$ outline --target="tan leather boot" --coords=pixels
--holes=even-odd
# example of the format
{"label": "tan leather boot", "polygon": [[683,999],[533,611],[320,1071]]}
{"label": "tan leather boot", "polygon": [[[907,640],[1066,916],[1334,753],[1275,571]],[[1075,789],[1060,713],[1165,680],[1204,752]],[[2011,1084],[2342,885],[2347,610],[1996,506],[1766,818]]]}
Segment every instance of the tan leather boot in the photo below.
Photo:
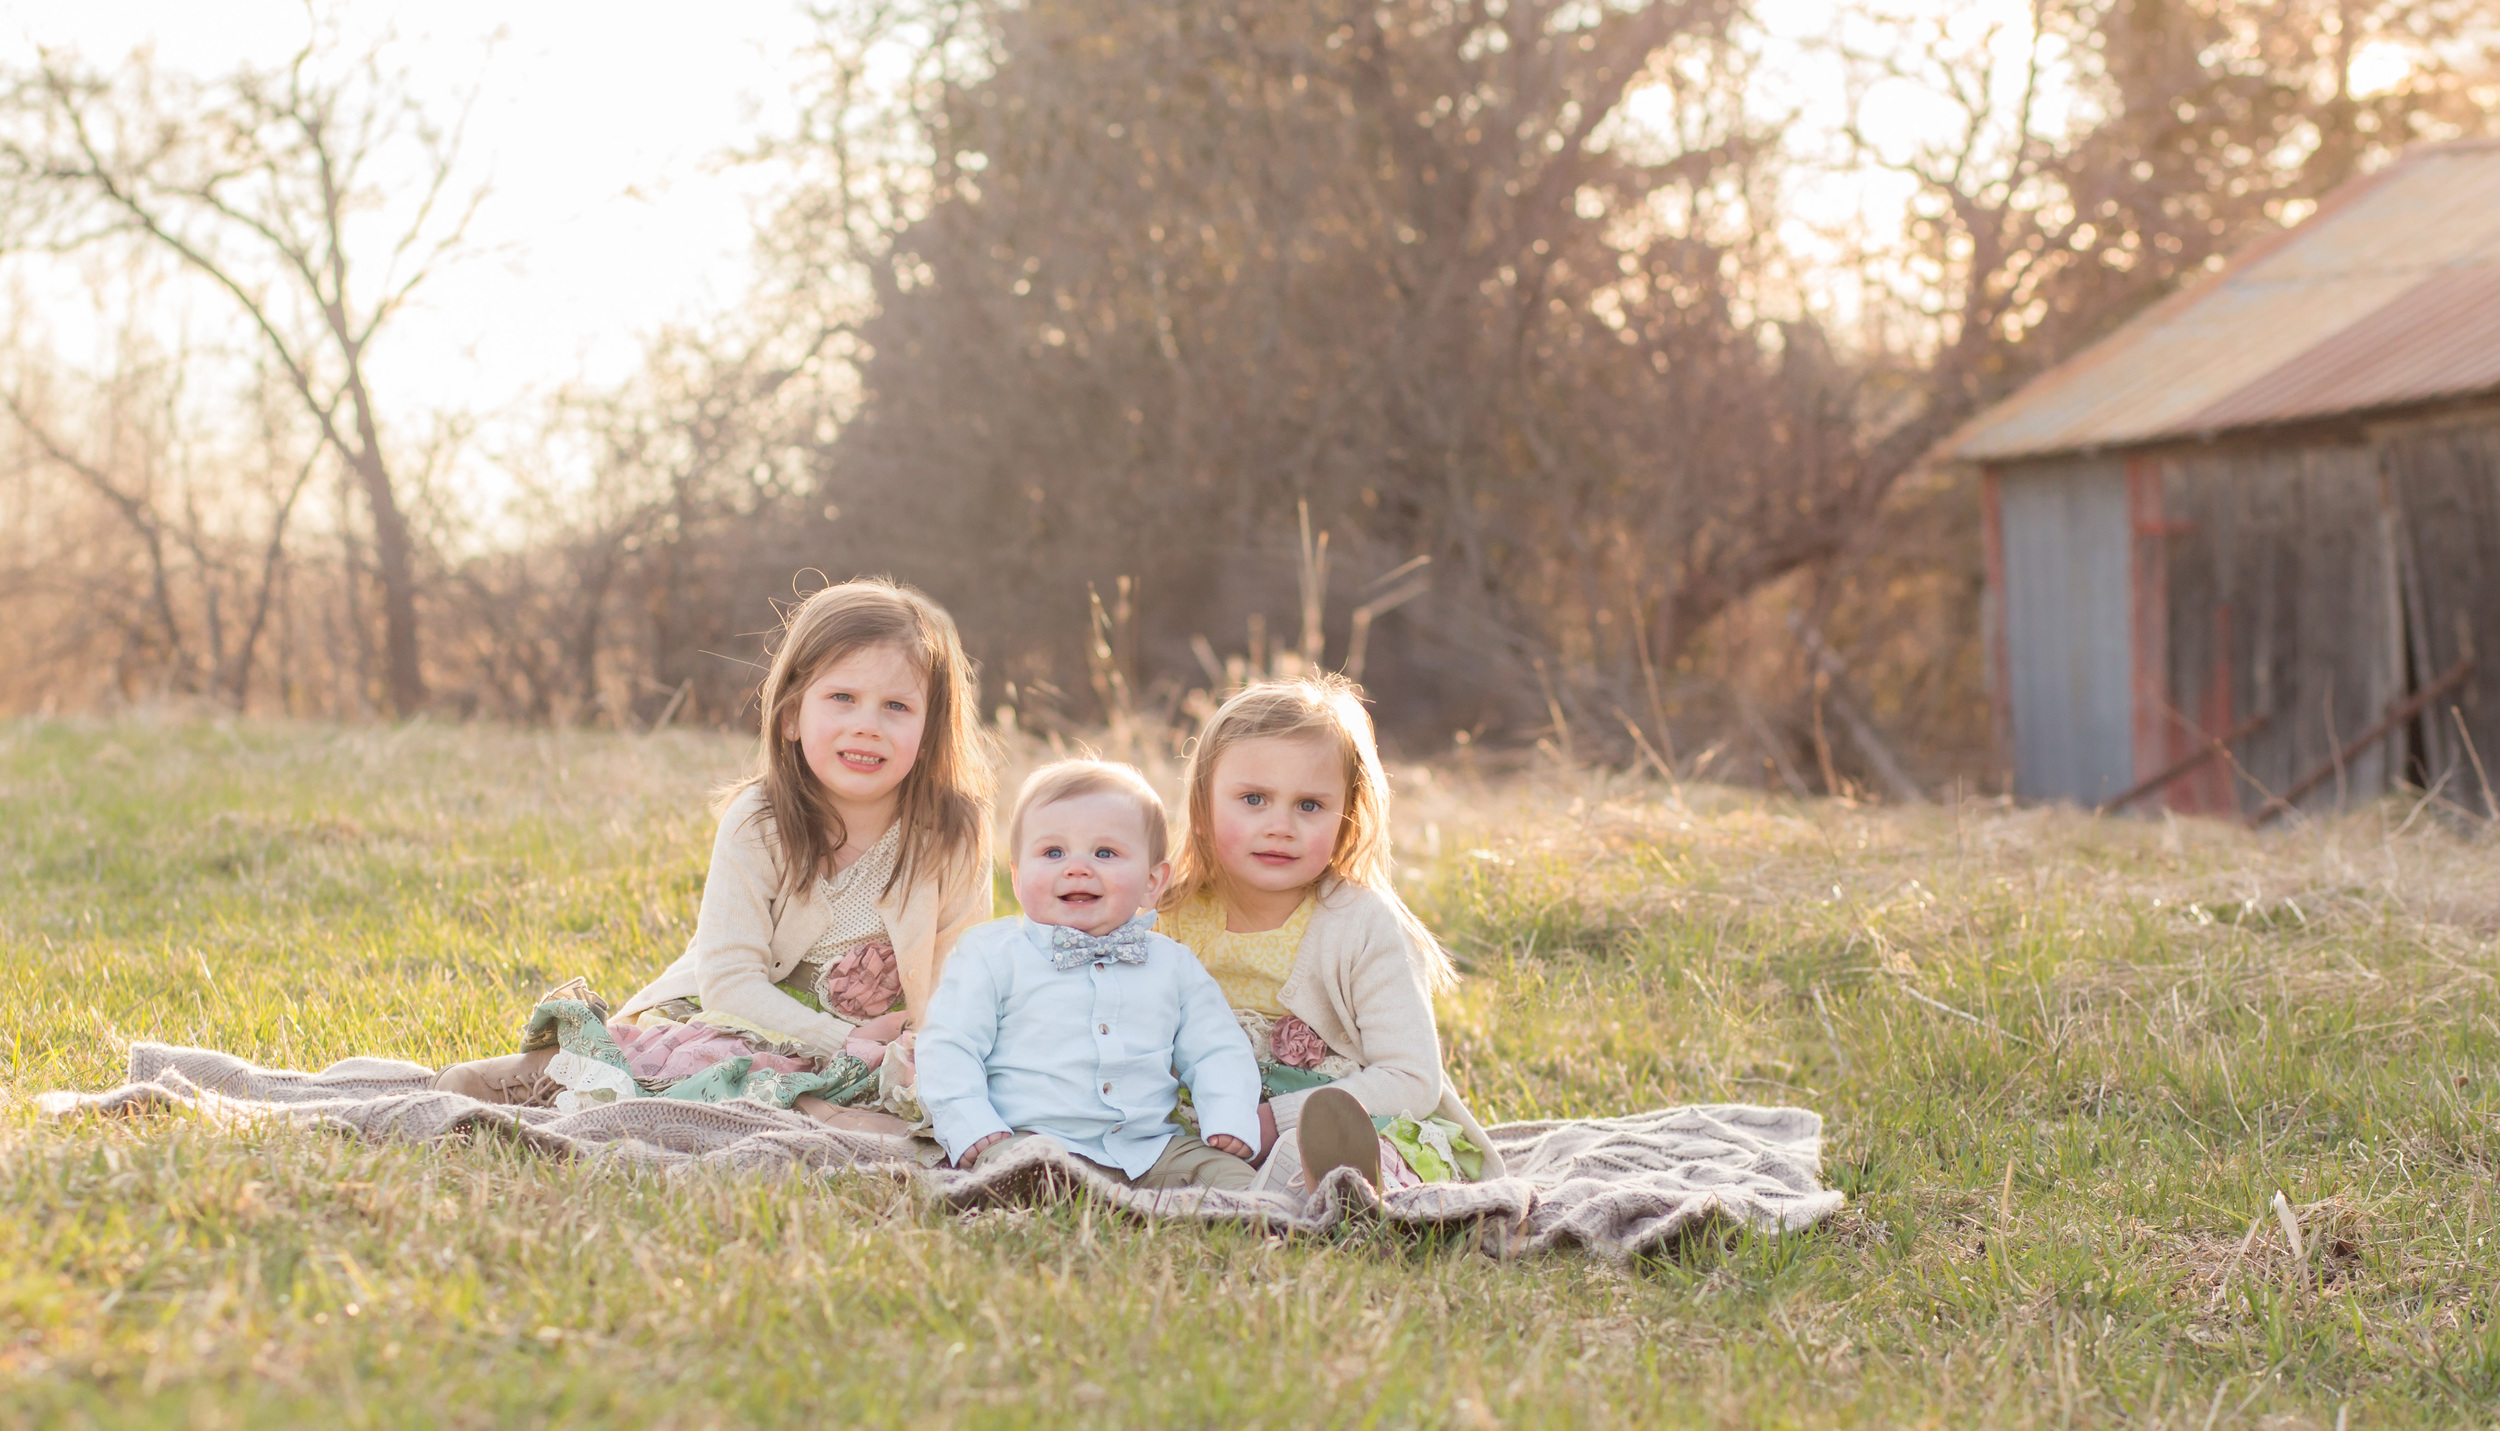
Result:
{"label": "tan leather boot", "polygon": [[546,1075],[546,1069],[558,1049],[550,1047],[519,1054],[454,1064],[438,1074],[432,1086],[435,1090],[458,1093],[485,1103],[540,1107],[552,1105],[562,1086]]}
{"label": "tan leather boot", "polygon": [[1307,1096],[1299,1112],[1298,1143],[1306,1188],[1314,1188],[1337,1167],[1352,1167],[1377,1189],[1381,1181],[1378,1137],[1367,1112],[1356,1098],[1341,1089],[1323,1086]]}

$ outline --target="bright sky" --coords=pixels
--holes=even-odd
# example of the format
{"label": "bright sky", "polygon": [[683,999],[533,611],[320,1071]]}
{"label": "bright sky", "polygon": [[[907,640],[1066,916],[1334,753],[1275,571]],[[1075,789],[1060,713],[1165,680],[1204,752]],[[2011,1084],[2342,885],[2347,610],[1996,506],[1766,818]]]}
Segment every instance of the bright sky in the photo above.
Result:
{"label": "bright sky", "polygon": [[[358,35],[394,32],[418,90],[450,104],[478,87],[464,155],[471,177],[489,180],[492,192],[470,232],[482,253],[421,289],[422,307],[399,318],[375,360],[385,381],[424,408],[518,415],[534,398],[570,381],[615,382],[635,369],[642,337],[673,321],[696,319],[735,303],[749,281],[750,204],[770,183],[768,174],[717,163],[723,152],[789,120],[790,95],[813,24],[791,0],[727,0],[701,6],[590,1],[360,0],[344,13]],[[282,63],[307,34],[299,0],[112,0],[108,3],[0,0],[0,46],[75,49],[100,68],[151,45],[161,67],[214,76],[246,63]]]}

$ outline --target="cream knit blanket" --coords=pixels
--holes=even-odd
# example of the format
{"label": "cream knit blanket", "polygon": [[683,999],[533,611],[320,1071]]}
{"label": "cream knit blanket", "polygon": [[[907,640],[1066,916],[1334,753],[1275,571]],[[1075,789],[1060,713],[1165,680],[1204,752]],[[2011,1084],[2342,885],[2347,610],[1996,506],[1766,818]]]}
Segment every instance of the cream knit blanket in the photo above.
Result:
{"label": "cream knit blanket", "polygon": [[140,1042],[132,1047],[129,1082],[106,1093],[45,1093],[39,1103],[50,1117],[188,1110],[227,1126],[281,1119],[372,1139],[429,1142],[460,1136],[498,1136],[554,1156],[679,1176],[699,1170],[857,1169],[913,1181],[957,1211],[1084,1197],[1144,1215],[1259,1224],[1282,1231],[1320,1232],[1359,1218],[1466,1237],[1497,1256],[1576,1246],[1613,1261],[1666,1248],[1685,1234],[1718,1221],[1769,1230],[1805,1230],[1837,1211],[1844,1196],[1820,1183],[1821,1117],[1804,1108],[1696,1105],[1616,1118],[1502,1124],[1487,1129],[1510,1173],[1486,1182],[1430,1184],[1381,1196],[1349,1170],[1334,1174],[1311,1195],[1195,1189],[1155,1192],[1118,1185],[1042,1139],[1026,1142],[968,1172],[924,1165],[930,1145],[913,1140],[832,1130],[801,1114],[745,1103],[706,1104],[664,1099],[627,1100],[574,1113],[496,1106],[430,1088],[433,1070],[397,1059],[351,1058],[316,1073],[264,1069],[216,1051]]}

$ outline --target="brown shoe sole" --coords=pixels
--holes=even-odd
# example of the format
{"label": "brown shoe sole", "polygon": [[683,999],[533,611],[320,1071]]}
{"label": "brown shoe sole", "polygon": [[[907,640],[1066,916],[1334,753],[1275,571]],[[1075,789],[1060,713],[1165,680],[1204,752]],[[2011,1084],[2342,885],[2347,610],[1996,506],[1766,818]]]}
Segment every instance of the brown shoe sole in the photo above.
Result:
{"label": "brown shoe sole", "polygon": [[1298,1122],[1298,1145],[1301,1153],[1305,1188],[1316,1188],[1330,1172],[1341,1167],[1351,1167],[1376,1188],[1380,1182],[1379,1142],[1370,1118],[1358,1099],[1338,1088],[1322,1087],[1313,1091],[1302,1105]]}

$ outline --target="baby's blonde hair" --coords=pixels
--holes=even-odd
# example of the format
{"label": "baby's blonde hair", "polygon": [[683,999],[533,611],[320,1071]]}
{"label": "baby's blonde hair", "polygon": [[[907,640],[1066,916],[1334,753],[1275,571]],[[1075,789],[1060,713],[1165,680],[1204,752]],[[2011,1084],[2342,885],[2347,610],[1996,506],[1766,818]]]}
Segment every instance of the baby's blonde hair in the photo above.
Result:
{"label": "baby's blonde hair", "polygon": [[1185,774],[1186,802],[1183,833],[1174,856],[1174,876],[1160,904],[1164,910],[1178,909],[1206,892],[1225,898],[1227,878],[1217,858],[1212,833],[1213,773],[1224,753],[1243,742],[1263,738],[1309,738],[1332,742],[1342,758],[1347,797],[1335,844],[1324,875],[1368,887],[1389,900],[1420,956],[1427,985],[1439,990],[1457,982],[1447,952],[1397,896],[1388,813],[1390,793],[1370,717],[1363,705],[1359,687],[1340,675],[1323,675],[1255,684],[1232,696],[1211,716],[1192,747]]}
{"label": "baby's blonde hair", "polygon": [[1072,758],[1045,765],[1032,772],[1024,783],[1010,812],[1008,859],[1020,858],[1023,828],[1028,812],[1044,805],[1087,794],[1110,793],[1123,796],[1135,805],[1144,826],[1149,866],[1162,864],[1167,857],[1169,843],[1167,815],[1162,799],[1140,772],[1128,765],[1091,758]]}

